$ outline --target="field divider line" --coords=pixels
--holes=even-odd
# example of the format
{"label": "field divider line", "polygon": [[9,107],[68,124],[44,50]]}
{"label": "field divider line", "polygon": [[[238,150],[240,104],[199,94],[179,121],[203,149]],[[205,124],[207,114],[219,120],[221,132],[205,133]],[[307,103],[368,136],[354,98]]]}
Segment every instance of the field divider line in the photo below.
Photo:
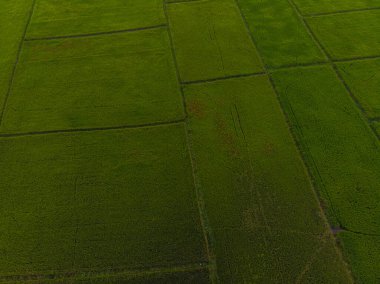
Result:
{"label": "field divider line", "polygon": [[[301,12],[296,5],[293,0],[288,0],[289,3],[293,8],[305,27],[307,31],[322,53],[326,56],[338,79],[343,85],[346,90],[356,106],[357,106],[361,113],[361,117],[363,121],[370,129],[373,135],[380,141],[380,134],[376,130],[370,121],[370,119],[367,114],[365,110],[353,93],[350,88],[341,75],[338,68],[336,64],[337,61],[334,62],[334,60],[315,34],[304,17],[303,17]],[[370,59],[374,57],[368,57],[365,59]],[[344,62],[343,60],[338,62]]]}
{"label": "field divider line", "polygon": [[[310,167],[301,151],[302,149],[301,143],[299,142],[297,137],[293,131],[291,125],[290,120],[284,108],[284,106],[279,94],[275,86],[274,80],[268,67],[264,62],[257,44],[251,32],[247,21],[245,17],[239,4],[239,0],[234,0],[239,10],[247,31],[250,37],[253,44],[256,48],[258,53],[259,58],[263,65],[264,69],[269,81],[278,101],[279,107],[286,122],[296,150],[297,150],[299,157],[303,164],[304,168],[312,189],[311,191],[321,214],[322,219],[325,224],[326,229],[326,233],[333,237],[327,217],[321,205],[319,197],[313,177],[311,168]],[[345,262],[341,251],[339,250],[337,245],[335,243],[334,247],[337,254],[342,261]],[[352,280],[352,274],[347,268],[347,273]],[[292,5],[295,9],[297,7]],[[353,279],[351,282],[354,283]]]}
{"label": "field divider line", "polygon": [[8,84],[8,88],[3,103],[0,115],[0,127],[3,121],[5,112],[7,105],[12,89],[16,72],[17,68],[20,58],[27,31],[31,21],[32,15],[33,15],[35,6],[36,0],[33,0],[30,8],[28,18],[26,22],[22,36],[20,40],[17,52],[16,57],[15,63],[14,63],[11,75],[10,80]]}
{"label": "field divider line", "polygon": [[376,10],[380,10],[380,7],[370,7],[366,8],[352,9],[343,10],[339,10],[332,12],[326,12],[307,14],[300,14],[305,18],[309,18],[318,17],[338,15],[342,14],[357,13],[363,12]]}
{"label": "field divider line", "polygon": [[172,32],[170,26],[170,21],[167,9],[168,1],[163,1],[163,7],[167,23],[167,30],[170,43],[170,47],[176,71],[177,79],[182,98],[185,115],[185,119],[184,123],[185,127],[186,144],[191,166],[192,172],[192,177],[194,185],[195,196],[197,203],[198,211],[204,239],[205,243],[206,249],[209,265],[209,275],[211,283],[219,283],[219,279],[218,275],[216,257],[214,246],[214,239],[212,230],[210,225],[205,206],[205,203],[198,178],[196,165],[195,160],[192,154],[192,142],[190,136],[188,125],[189,125],[189,118],[187,110],[186,100],[183,87],[177,59],[174,46],[174,42],[172,36]]}
{"label": "field divider line", "polygon": [[350,58],[336,59],[332,59],[331,57],[331,62],[327,60],[328,61],[322,62],[305,63],[299,64],[291,64],[278,66],[274,67],[269,67],[268,65],[267,69],[270,71],[268,72],[273,72],[279,70],[284,70],[298,68],[306,68],[316,66],[323,66],[330,65],[332,61],[334,64],[339,63],[346,63],[362,61],[380,59],[380,55],[371,55],[373,56],[354,57]]}
{"label": "field divider line", "polygon": [[195,272],[205,270],[209,267],[207,263],[191,263],[176,266],[168,267],[150,267],[138,269],[131,270],[124,268],[113,268],[106,270],[88,270],[69,271],[65,272],[61,271],[55,273],[53,272],[37,274],[15,275],[4,275],[0,276],[0,282],[17,281],[30,281],[37,280],[35,281],[48,280],[58,280],[62,279],[69,280],[95,278],[101,279],[103,277],[115,276],[124,277],[122,276],[131,277],[141,277],[153,275],[168,274],[182,272]]}
{"label": "field divider line", "polygon": [[196,84],[209,83],[217,81],[221,81],[226,80],[238,78],[251,77],[266,75],[266,73],[264,72],[258,72],[254,73],[250,73],[233,75],[231,75],[222,77],[218,77],[209,79],[198,80],[188,81],[181,82],[182,85],[189,85]]}
{"label": "field divider line", "polygon": [[100,32],[83,34],[73,35],[52,36],[48,37],[37,37],[25,38],[25,41],[37,41],[54,40],[61,39],[80,38],[93,37],[107,35],[117,34],[124,33],[137,32],[141,31],[157,29],[166,27],[166,24],[158,24],[160,25],[155,25],[151,26],[136,28],[128,29]]}
{"label": "field divider line", "polygon": [[336,59],[332,59],[331,61],[335,63],[338,63],[343,62],[343,63],[347,62],[351,62],[362,61],[376,59],[380,59],[380,55],[370,55],[372,56],[355,57],[350,58]]}
{"label": "field divider line", "polygon": [[73,129],[49,130],[45,131],[25,132],[19,133],[0,133],[0,138],[9,138],[13,137],[32,136],[39,135],[60,134],[69,133],[88,132],[107,131],[111,130],[128,129],[135,129],[155,127],[166,126],[176,124],[184,123],[186,119],[182,118],[180,119],[163,122],[148,123],[144,124],[130,125],[112,126],[108,127],[81,128]]}

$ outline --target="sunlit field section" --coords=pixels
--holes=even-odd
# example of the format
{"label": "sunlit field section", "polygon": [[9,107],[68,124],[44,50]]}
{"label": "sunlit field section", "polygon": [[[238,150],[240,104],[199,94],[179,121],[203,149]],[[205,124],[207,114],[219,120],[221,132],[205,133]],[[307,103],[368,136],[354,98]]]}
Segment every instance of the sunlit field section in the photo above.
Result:
{"label": "sunlit field section", "polygon": [[139,29],[164,24],[165,20],[162,5],[162,0],[109,0],[105,1],[99,0],[86,1],[78,0],[65,1],[51,0],[36,0],[35,8],[33,13],[32,22],[28,31],[28,38],[40,38],[77,35],[86,34],[103,33],[133,29]]}
{"label": "sunlit field section", "polygon": [[362,11],[323,16],[307,18],[307,22],[315,35],[332,59],[339,59],[337,60],[365,57],[380,56],[380,10],[372,10],[368,11]]}
{"label": "sunlit field section", "polygon": [[245,18],[254,40],[265,64],[270,68],[291,65],[301,65],[315,63],[325,62],[326,58],[320,50],[292,7],[288,0],[237,0],[238,3]]}
{"label": "sunlit field section", "polygon": [[58,39],[43,41],[27,41],[23,47],[8,104],[1,129],[2,132],[24,132],[132,125],[178,120],[184,117],[181,97],[171,54],[167,32],[161,28],[143,31],[90,37]]}
{"label": "sunlit field section", "polygon": [[243,74],[263,72],[256,50],[247,33],[242,19],[234,2],[230,0],[208,0],[206,1],[194,1],[168,4],[168,8],[169,21],[173,39],[173,44],[178,62],[179,68],[180,76],[183,81],[192,81],[210,79]]}
{"label": "sunlit field section", "polygon": [[350,61],[342,63],[338,63],[339,72],[342,76],[367,116],[371,119],[374,120],[380,119],[380,58],[376,59],[372,59],[356,61]]}

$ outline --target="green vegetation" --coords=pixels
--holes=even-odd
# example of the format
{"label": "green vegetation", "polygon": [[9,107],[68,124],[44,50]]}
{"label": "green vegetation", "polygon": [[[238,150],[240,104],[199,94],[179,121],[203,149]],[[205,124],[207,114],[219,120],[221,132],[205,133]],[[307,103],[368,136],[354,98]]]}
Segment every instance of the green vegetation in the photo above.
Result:
{"label": "green vegetation", "polygon": [[[323,220],[304,167],[289,133],[274,92],[265,76],[235,79],[218,82],[192,85],[185,88],[190,122],[192,145],[196,170],[198,174],[200,191],[203,193],[210,224],[214,234],[219,278],[226,283],[243,283],[252,279],[259,283],[293,283],[297,281],[324,283],[329,279],[334,283],[349,283],[343,266],[331,244],[331,239]],[[304,266],[320,253],[325,256],[324,261],[315,271],[311,272]]]}
{"label": "green vegetation", "polygon": [[63,129],[115,126],[141,124],[174,120],[183,118],[182,103],[175,72],[166,31],[162,29],[120,34],[116,34],[99,37],[72,38],[46,41],[28,41],[24,45],[15,77],[12,91],[1,130],[5,132],[24,132]]}
{"label": "green vegetation", "polygon": [[380,2],[375,0],[81,0],[0,0],[0,283],[237,283],[380,283],[380,53]]}
{"label": "green vegetation", "polygon": [[371,59],[373,60],[368,60],[352,62],[339,63],[338,65],[340,73],[350,88],[356,98],[365,111],[368,117],[373,118],[380,118],[380,59]]}
{"label": "green vegetation", "polygon": [[353,273],[357,278],[357,283],[378,283],[379,279],[380,263],[380,249],[379,245],[380,241],[380,237],[379,234],[375,235],[367,235],[359,233],[343,232],[339,234],[344,251],[351,263],[352,267]]}
{"label": "green vegetation", "polygon": [[293,0],[304,15],[316,14],[321,13],[331,13],[345,11],[349,11],[357,9],[361,9],[380,8],[380,2],[377,0],[317,0],[319,1],[313,0]]}
{"label": "green vegetation", "polygon": [[346,13],[326,16],[306,18],[308,23],[321,43],[333,59],[350,59],[359,57],[380,56],[380,10],[373,10],[371,11]]}
{"label": "green vegetation", "polygon": [[327,60],[319,49],[292,7],[287,0],[237,0],[246,19],[252,35],[257,45],[257,47],[264,61],[268,67],[278,67],[288,65],[295,65],[319,62],[323,62]]}
{"label": "green vegetation", "polygon": [[0,182],[1,194],[1,224],[3,232],[0,236],[0,273],[5,274],[18,274],[29,271],[34,273],[89,270],[106,271],[113,268],[135,269],[147,267],[167,267],[184,265],[206,261],[203,239],[194,193],[190,163],[188,158],[184,128],[180,125],[130,130],[119,130],[96,132],[59,135],[53,134],[1,139],[0,144],[2,178]]}
{"label": "green vegetation", "polygon": [[128,29],[133,29],[163,24],[165,22],[162,7],[162,0],[106,0],[108,1],[98,0],[87,1],[79,0],[64,1],[54,0],[36,0],[36,3],[33,15],[32,22],[28,31],[28,38],[48,37],[85,34]]}
{"label": "green vegetation", "polygon": [[210,1],[197,1],[186,3],[171,4],[168,8],[169,19],[181,78],[184,81],[202,80],[240,74],[253,73],[263,71],[255,49],[247,33],[242,19],[236,6],[232,0],[212,0]]}
{"label": "green vegetation", "polygon": [[[302,150],[305,154],[306,161],[312,172],[323,202],[326,206],[330,222],[334,225],[349,231],[373,235],[378,234],[380,227],[380,209],[378,205],[380,201],[380,192],[375,190],[380,185],[380,161],[379,142],[367,124],[331,68],[327,67],[313,67],[274,72],[273,76],[278,93],[288,115]],[[373,272],[368,277],[376,277],[374,273],[377,263],[372,262],[372,258],[365,258],[367,250],[378,251],[377,245],[372,247],[375,243],[360,243],[353,247],[353,240],[345,244],[345,238],[342,238],[346,253],[354,257],[350,264],[358,271],[363,278],[368,271],[361,271],[361,266]]]}
{"label": "green vegetation", "polygon": [[374,122],[373,125],[374,123],[374,127],[379,135],[380,135],[380,122]]}
{"label": "green vegetation", "polygon": [[[183,283],[188,284],[192,283],[203,284],[211,283],[210,282],[207,270],[198,270],[190,271],[166,272],[158,272],[153,270],[143,274],[123,273],[114,272],[95,275],[88,274],[76,277],[71,277],[69,283],[119,283],[140,284],[144,283],[161,284],[174,284]],[[54,279],[44,280],[44,283],[52,283],[56,284],[61,283],[68,283],[68,279],[63,277],[58,277]],[[35,283],[40,283],[40,280],[23,280],[18,283],[26,283],[30,284]]]}
{"label": "green vegetation", "polygon": [[32,0],[21,0],[16,2],[13,0],[2,0],[0,8],[0,85],[0,106],[2,106],[8,91],[9,84],[19,48],[20,42],[22,39],[25,28],[25,25],[28,18],[28,14],[31,7]]}

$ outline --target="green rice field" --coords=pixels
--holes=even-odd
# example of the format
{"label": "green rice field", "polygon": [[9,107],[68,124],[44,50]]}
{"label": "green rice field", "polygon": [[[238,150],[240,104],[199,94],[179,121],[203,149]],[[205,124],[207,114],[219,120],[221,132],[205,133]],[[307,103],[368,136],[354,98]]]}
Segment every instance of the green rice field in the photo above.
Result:
{"label": "green rice field", "polygon": [[236,284],[255,283],[380,284],[380,2],[376,0],[10,0],[0,0],[0,283],[227,283]]}

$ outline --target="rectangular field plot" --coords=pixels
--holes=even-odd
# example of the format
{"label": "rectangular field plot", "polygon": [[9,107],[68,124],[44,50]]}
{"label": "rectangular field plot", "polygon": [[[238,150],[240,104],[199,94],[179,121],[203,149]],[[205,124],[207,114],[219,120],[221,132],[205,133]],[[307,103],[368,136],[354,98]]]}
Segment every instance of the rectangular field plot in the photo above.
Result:
{"label": "rectangular field plot", "polygon": [[[380,227],[380,210],[379,206],[380,198],[380,143],[370,129],[347,92],[336,76],[333,70],[328,67],[320,67],[316,68],[303,68],[285,71],[278,71],[273,74],[275,83],[300,145],[314,178],[332,225],[365,234],[377,234]],[[343,243],[343,247],[348,251],[355,249],[348,244]],[[376,265],[368,261],[367,266]],[[352,262],[353,267],[358,265]]]}
{"label": "rectangular field plot", "polygon": [[[203,195],[205,207],[215,243],[215,253],[219,277],[222,283],[248,283],[252,281],[256,283],[295,283],[305,265],[313,254],[318,252],[325,242],[332,244],[319,207],[305,169],[295,146],[275,95],[266,76],[258,76],[188,86],[184,88],[190,120],[190,128],[193,157],[198,179],[199,190]],[[324,263],[315,268],[315,274],[307,276],[315,282],[322,277],[332,277],[336,283],[347,283],[347,275],[341,262],[333,248],[326,255]]]}
{"label": "rectangular field plot", "polygon": [[315,43],[312,38],[308,33],[305,27],[287,0],[237,0],[240,6],[249,26],[252,35],[256,43],[257,47],[267,66],[272,67],[278,67],[286,65],[292,65],[305,64],[325,61],[326,59]]}
{"label": "rectangular field plot", "polygon": [[0,6],[0,112],[3,106],[4,99],[6,95],[13,67],[16,61],[19,45],[22,40],[23,34],[26,24],[28,18],[28,14],[32,6],[32,0],[23,0],[19,1],[7,0],[2,0]]}
{"label": "rectangular field plot", "polygon": [[59,273],[93,271],[109,271],[113,269],[136,270],[158,267],[175,267],[206,262],[204,243],[194,190],[191,168],[186,145],[185,133],[182,123],[173,126],[124,130],[63,134],[40,135],[0,139],[0,193],[2,197],[0,201],[0,249],[2,256],[0,260],[0,275]]}
{"label": "rectangular field plot", "polygon": [[64,129],[101,127],[142,124],[167,121],[183,118],[183,108],[174,66],[169,46],[167,33],[163,28],[154,30],[83,38],[25,42],[20,60],[1,129],[2,132],[25,132]]}
{"label": "rectangular field plot", "polygon": [[380,10],[371,10],[373,11],[356,12],[324,16],[307,18],[307,21],[313,32],[333,59],[348,59],[362,57],[376,56],[380,55]]}
{"label": "rectangular field plot", "polygon": [[380,59],[372,59],[374,60],[353,61],[355,62],[338,63],[337,65],[340,73],[343,77],[345,81],[356,98],[364,109],[367,115],[371,118],[380,118]]}
{"label": "rectangular field plot", "polygon": [[165,22],[164,17],[162,0],[109,0],[105,1],[97,0],[88,1],[76,0],[67,1],[51,0],[36,0],[36,3],[30,27],[27,36],[29,38],[48,37],[72,35],[106,32],[118,30],[141,28],[151,26],[162,24]]}
{"label": "rectangular field plot", "polygon": [[343,11],[349,11],[359,9],[357,10],[363,9],[380,8],[380,2],[377,0],[317,0],[319,1],[313,0],[293,0],[304,16],[305,15],[324,13],[331,13]]}
{"label": "rectangular field plot", "polygon": [[260,72],[262,68],[258,58],[257,53],[251,41],[234,1],[230,0],[211,0],[209,1],[200,1],[177,3],[168,5],[168,11],[175,51],[178,62],[180,74],[182,81],[191,81],[208,79],[240,74]]}

